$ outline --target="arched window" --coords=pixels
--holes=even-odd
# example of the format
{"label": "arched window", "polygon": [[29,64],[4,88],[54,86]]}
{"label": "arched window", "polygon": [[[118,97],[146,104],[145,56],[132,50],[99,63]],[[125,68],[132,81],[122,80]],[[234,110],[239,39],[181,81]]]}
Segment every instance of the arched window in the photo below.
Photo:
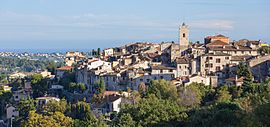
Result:
{"label": "arched window", "polygon": [[185,38],[185,33],[183,33],[183,37]]}

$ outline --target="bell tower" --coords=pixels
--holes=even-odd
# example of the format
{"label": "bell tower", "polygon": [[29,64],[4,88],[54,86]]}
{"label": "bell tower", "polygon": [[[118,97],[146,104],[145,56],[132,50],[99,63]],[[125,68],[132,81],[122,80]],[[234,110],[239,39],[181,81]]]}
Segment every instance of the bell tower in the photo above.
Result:
{"label": "bell tower", "polygon": [[180,48],[180,52],[182,53],[188,49],[189,43],[189,31],[188,26],[184,23],[180,26],[179,31],[179,38]]}

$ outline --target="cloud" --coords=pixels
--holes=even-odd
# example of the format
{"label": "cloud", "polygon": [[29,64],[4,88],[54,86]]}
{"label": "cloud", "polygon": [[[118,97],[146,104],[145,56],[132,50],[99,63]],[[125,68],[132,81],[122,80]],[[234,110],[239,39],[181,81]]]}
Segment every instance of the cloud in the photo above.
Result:
{"label": "cloud", "polygon": [[165,29],[172,28],[175,24],[170,23],[170,24],[163,22],[157,21],[153,21],[145,18],[132,15],[111,15],[101,14],[87,13],[75,15],[55,16],[50,16],[34,14],[26,14],[11,12],[0,12],[0,26],[5,27],[13,26],[44,27],[52,26],[55,27],[83,27],[92,28],[96,27],[101,28],[109,28],[122,27],[138,29]]}
{"label": "cloud", "polygon": [[191,21],[189,24],[191,27],[201,29],[206,29],[221,30],[230,30],[234,29],[234,22],[230,20],[218,20],[214,19],[212,20],[201,20]]}

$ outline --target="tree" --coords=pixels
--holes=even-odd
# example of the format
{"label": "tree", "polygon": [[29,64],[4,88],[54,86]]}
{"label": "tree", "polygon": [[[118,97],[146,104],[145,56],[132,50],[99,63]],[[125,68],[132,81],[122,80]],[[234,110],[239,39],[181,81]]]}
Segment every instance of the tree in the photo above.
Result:
{"label": "tree", "polygon": [[0,83],[7,84],[8,83],[7,76],[6,74],[0,74]]}
{"label": "tree", "polygon": [[270,118],[270,103],[265,103],[267,104],[263,104],[257,107],[254,112],[255,118],[257,122],[258,120],[258,124],[256,125],[261,126],[269,126],[270,124],[270,120],[269,122]]}
{"label": "tree", "polygon": [[148,95],[153,94],[160,99],[168,99],[177,100],[178,96],[177,95],[177,90],[175,85],[174,85],[170,82],[163,79],[159,80],[152,80],[149,85],[147,92]]}
{"label": "tree", "polygon": [[42,96],[44,96],[47,92],[49,88],[47,87],[49,87],[48,84],[48,80],[47,78],[43,78],[42,75],[38,74],[35,74],[31,76],[31,84],[33,91],[33,97],[36,98]]}
{"label": "tree", "polygon": [[75,127],[87,126],[92,127],[101,127],[105,126],[105,123],[102,122],[102,120],[97,119],[93,114],[91,111],[90,106],[91,105],[85,102],[78,102],[76,103],[71,105],[66,114],[74,119],[75,119],[74,124]]}
{"label": "tree", "polygon": [[70,82],[68,87],[68,91],[71,92],[76,92],[74,91],[81,93],[83,93],[86,89],[86,88],[85,84],[81,83]]}
{"label": "tree", "polygon": [[105,87],[104,79],[102,78],[100,78],[99,81],[96,82],[94,86],[95,86],[96,90],[95,92],[98,94],[103,94],[105,91],[106,90]]}
{"label": "tree", "polygon": [[57,66],[55,62],[54,61],[50,61],[52,62],[49,62],[48,66],[46,68],[48,71],[52,73],[52,75],[55,75],[56,70]]}
{"label": "tree", "polygon": [[97,56],[100,57],[101,53],[101,51],[99,47],[97,50]]}
{"label": "tree", "polygon": [[49,116],[51,117],[55,120],[58,125],[59,123],[61,127],[71,127],[73,124],[73,119],[64,115],[63,113],[59,112],[53,112],[55,113],[51,113],[53,114]]}
{"label": "tree", "polygon": [[270,47],[268,46],[261,46],[263,47],[259,48],[259,51],[262,53],[270,54]]}
{"label": "tree", "polygon": [[65,72],[62,78],[60,79],[59,84],[63,85],[64,87],[64,89],[68,90],[69,89],[69,85],[71,82],[75,82],[75,73],[73,72]]}
{"label": "tree", "polygon": [[197,92],[189,88],[187,88],[183,87],[179,89],[179,105],[186,107],[190,107],[199,106],[201,102],[202,99]]}
{"label": "tree", "polygon": [[238,66],[237,74],[240,78],[241,77],[243,76],[244,78],[244,82],[245,80],[246,84],[252,82],[253,78],[253,76],[250,68],[247,64],[243,63],[240,63]]}
{"label": "tree", "polygon": [[120,127],[135,127],[136,124],[135,121],[134,122],[130,114],[122,114],[117,122],[117,126]]}
{"label": "tree", "polygon": [[86,89],[86,85],[83,83],[79,83],[77,84],[79,87],[79,91],[81,91],[83,93]]}
{"label": "tree", "polygon": [[204,84],[196,83],[191,83],[189,86],[185,87],[181,87],[178,89],[179,97],[179,103],[181,106],[188,107],[195,107],[200,105],[202,101],[206,94],[207,90],[204,86]]}
{"label": "tree", "polygon": [[139,86],[138,90],[142,97],[143,96],[146,94],[146,87],[145,83],[141,82],[139,85]]}
{"label": "tree", "polygon": [[20,101],[18,105],[18,110],[21,118],[24,119],[25,119],[29,116],[29,112],[36,109],[35,104],[35,100],[28,98],[30,99],[22,100]]}
{"label": "tree", "polygon": [[12,83],[11,82],[12,86],[12,91],[16,91],[22,88],[24,83],[23,79],[15,79],[11,81]]}
{"label": "tree", "polygon": [[231,94],[233,99],[236,99],[241,97],[243,91],[241,87],[237,86],[232,86],[228,88],[230,93]]}
{"label": "tree", "polygon": [[241,125],[241,121],[244,116],[244,115],[241,110],[241,109],[238,104],[232,103],[217,103],[217,104],[210,106],[204,107],[197,109],[193,109],[195,110],[190,113],[190,116],[185,124],[187,125],[185,126],[200,127],[217,127],[222,126],[224,127],[239,126],[240,123]]}
{"label": "tree", "polygon": [[155,95],[152,94],[145,98],[142,98],[139,102],[133,105],[129,104],[124,106],[121,110],[119,114],[118,118],[125,117],[121,119],[123,119],[128,116],[125,114],[129,114],[136,123],[136,127],[137,125],[146,126],[178,126],[187,118],[187,114],[184,112],[184,108],[180,107],[175,101],[169,100],[158,99]]}
{"label": "tree", "polygon": [[228,89],[228,87],[226,86],[222,86],[222,87],[218,89],[216,97],[216,102],[227,102],[231,101],[231,97],[232,97],[229,92]]}
{"label": "tree", "polygon": [[31,84],[36,84],[42,80],[43,78],[41,74],[34,74],[30,77],[31,79]]}
{"label": "tree", "polygon": [[107,127],[107,125],[103,122],[101,121],[103,120],[91,121],[87,120],[87,121],[76,119],[74,121],[73,127]]}
{"label": "tree", "polygon": [[86,120],[94,119],[94,117],[92,113],[90,108],[90,104],[89,104],[85,102],[81,101],[79,102],[78,102],[74,104],[72,104],[67,114],[71,117],[75,119]]}
{"label": "tree", "polygon": [[12,96],[12,93],[10,91],[6,92],[5,92],[1,90],[0,91],[0,114],[4,114],[5,113],[5,109],[7,104],[10,103],[10,100]]}
{"label": "tree", "polygon": [[63,114],[59,112],[55,112],[51,114],[47,115],[45,115],[39,114],[34,111],[31,111],[29,115],[29,116],[28,120],[23,123],[22,126],[25,127],[46,127],[44,126],[53,127],[63,127],[63,126],[67,127],[71,127],[73,125],[73,121],[72,118],[68,117],[67,117]]}
{"label": "tree", "polygon": [[44,112],[48,113],[57,112],[65,113],[66,110],[68,105],[67,101],[63,99],[63,100],[58,101],[60,102],[53,100],[49,101],[43,108]]}

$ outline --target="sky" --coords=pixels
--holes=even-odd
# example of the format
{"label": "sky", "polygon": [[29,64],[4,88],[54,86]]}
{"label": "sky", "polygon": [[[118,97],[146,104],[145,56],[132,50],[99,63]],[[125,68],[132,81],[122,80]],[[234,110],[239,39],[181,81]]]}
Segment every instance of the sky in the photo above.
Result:
{"label": "sky", "polygon": [[0,50],[27,49],[90,49],[99,47],[104,48],[120,46],[127,43],[134,42],[154,42],[158,43],[164,41],[178,41],[178,33],[179,25],[184,22],[190,27],[190,41],[203,41],[204,37],[209,35],[222,34],[228,36],[232,40],[246,39],[255,40],[261,40],[264,42],[270,42],[270,0],[176,0],[84,0],[0,0]]}

